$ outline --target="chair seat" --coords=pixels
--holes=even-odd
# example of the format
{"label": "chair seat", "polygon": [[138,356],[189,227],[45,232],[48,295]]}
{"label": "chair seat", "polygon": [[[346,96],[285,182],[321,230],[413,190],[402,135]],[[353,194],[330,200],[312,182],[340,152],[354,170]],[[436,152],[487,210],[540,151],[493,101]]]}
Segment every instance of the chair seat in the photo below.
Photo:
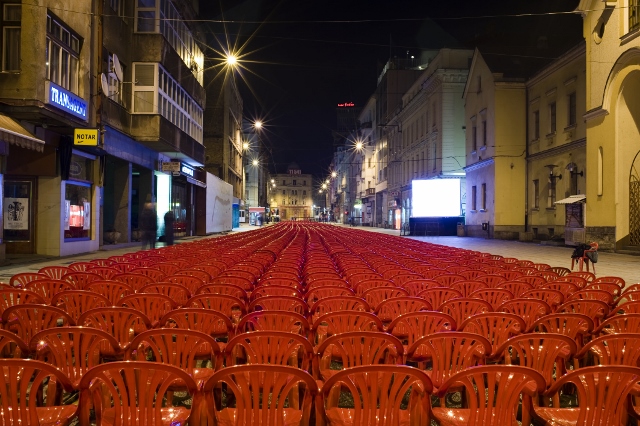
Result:
{"label": "chair seat", "polygon": [[[232,408],[225,408],[220,411],[215,411],[217,424],[221,426],[236,426],[236,422],[237,410]],[[284,419],[282,425],[285,426],[294,426],[299,425],[303,414],[301,410],[289,409],[284,409],[283,412]],[[258,425],[262,425],[262,417],[255,419],[246,419],[243,424]],[[275,424],[281,424],[276,422]]]}
{"label": "chair seat", "polygon": [[[458,426],[465,425],[465,426],[469,424],[470,410],[468,409],[460,409],[438,408],[433,408],[432,411],[433,416],[438,420],[441,426]],[[518,422],[514,419],[514,420],[511,426],[519,426]]]}
{"label": "chair seat", "polygon": [[[78,409],[78,405],[66,405],[64,406],[40,407],[36,407],[36,410],[39,421],[39,425],[44,426],[54,426],[67,425],[72,418],[76,415]],[[4,409],[0,408],[0,418],[5,418]]]}
{"label": "chair seat", "polygon": [[[189,418],[191,410],[183,407],[169,407],[165,408],[161,408],[161,419],[162,425],[170,426],[177,425],[184,425]],[[107,426],[117,424],[140,424],[140,418],[133,421],[128,418],[124,418],[116,423],[115,418],[115,408],[109,408],[104,410],[102,417],[102,421],[101,425]],[[148,425],[155,425],[155,418],[147,418],[146,421]]]}
{"label": "chair seat", "polygon": [[[344,408],[330,408],[325,411],[330,425],[354,425],[354,416],[355,410]],[[398,410],[398,422],[392,424],[399,426],[410,426],[411,423],[410,414],[407,410]]]}
{"label": "chair seat", "polygon": [[541,418],[550,426],[573,426],[577,424],[578,417],[580,412],[580,408],[561,408],[539,407],[535,407],[535,416]]}

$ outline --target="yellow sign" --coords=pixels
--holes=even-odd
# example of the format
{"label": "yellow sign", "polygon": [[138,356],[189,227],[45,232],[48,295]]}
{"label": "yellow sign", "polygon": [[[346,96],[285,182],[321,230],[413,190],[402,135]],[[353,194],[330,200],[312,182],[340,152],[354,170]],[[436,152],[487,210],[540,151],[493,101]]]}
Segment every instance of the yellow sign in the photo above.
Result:
{"label": "yellow sign", "polygon": [[98,129],[74,129],[74,145],[93,146],[98,146]]}

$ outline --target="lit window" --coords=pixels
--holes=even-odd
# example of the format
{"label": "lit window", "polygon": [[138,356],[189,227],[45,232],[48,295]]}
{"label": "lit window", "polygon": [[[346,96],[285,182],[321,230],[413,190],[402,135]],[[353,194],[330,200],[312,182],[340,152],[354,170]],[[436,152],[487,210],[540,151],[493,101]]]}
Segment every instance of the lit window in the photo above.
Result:
{"label": "lit window", "polygon": [[80,39],[71,29],[51,15],[47,15],[47,32],[45,54],[45,68],[46,78],[58,85],[74,93],[78,93],[79,79],[79,55],[81,43]]}
{"label": "lit window", "polygon": [[21,23],[21,12],[22,8],[21,4],[4,4],[2,11],[2,34],[3,40],[2,71],[20,71],[20,61]]}

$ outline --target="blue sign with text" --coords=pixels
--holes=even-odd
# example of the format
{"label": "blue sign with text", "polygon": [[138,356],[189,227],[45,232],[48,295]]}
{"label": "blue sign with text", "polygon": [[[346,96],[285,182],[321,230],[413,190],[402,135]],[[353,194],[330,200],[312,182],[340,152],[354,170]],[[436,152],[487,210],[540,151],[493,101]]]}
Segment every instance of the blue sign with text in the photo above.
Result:
{"label": "blue sign with text", "polygon": [[61,87],[49,81],[48,98],[48,103],[53,105],[82,119],[87,121],[87,102],[83,99]]}

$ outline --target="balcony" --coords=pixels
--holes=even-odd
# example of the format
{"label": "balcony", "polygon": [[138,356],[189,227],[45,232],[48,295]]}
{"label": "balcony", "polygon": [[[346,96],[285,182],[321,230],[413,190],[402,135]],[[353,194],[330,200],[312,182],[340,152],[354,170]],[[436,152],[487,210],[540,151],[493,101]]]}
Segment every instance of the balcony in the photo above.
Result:
{"label": "balcony", "polygon": [[375,188],[367,188],[366,190],[366,194],[367,196],[374,195],[375,195]]}

